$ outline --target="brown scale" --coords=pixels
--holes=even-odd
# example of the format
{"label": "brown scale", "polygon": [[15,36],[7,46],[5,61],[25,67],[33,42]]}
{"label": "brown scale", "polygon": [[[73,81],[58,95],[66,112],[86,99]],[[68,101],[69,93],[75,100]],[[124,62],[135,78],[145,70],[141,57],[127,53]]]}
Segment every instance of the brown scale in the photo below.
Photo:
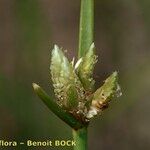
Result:
{"label": "brown scale", "polygon": [[84,113],[77,113],[77,110],[73,110],[69,112],[71,113],[70,114],[74,116],[77,120],[79,120],[84,124],[88,124],[89,120],[87,120],[87,118],[82,114]]}
{"label": "brown scale", "polygon": [[109,103],[104,97],[104,95],[101,100],[96,100],[92,101],[92,106],[96,107],[99,111],[100,108],[100,110],[104,110],[104,109],[108,108],[109,104]]}

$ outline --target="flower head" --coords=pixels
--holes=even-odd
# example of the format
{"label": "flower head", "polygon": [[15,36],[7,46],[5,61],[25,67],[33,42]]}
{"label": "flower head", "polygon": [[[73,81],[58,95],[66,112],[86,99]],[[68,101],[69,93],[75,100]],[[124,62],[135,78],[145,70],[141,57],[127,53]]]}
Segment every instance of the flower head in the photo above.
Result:
{"label": "flower head", "polygon": [[57,98],[57,102],[59,106],[60,106],[64,109],[83,121],[86,121],[92,118],[96,115],[103,111],[106,107],[107,108],[110,101],[112,97],[114,97],[120,88],[119,89],[118,80],[118,74],[119,73],[115,72],[105,80],[104,84],[98,89],[94,92],[94,86],[95,82],[92,76],[93,76],[93,70],[95,65],[97,61],[97,57],[94,52],[95,50],[94,42],[90,47],[85,56],[79,59],[75,65],[74,64],[74,58],[71,63],[69,61],[65,56],[61,48],[60,48],[56,45],[55,45],[53,50],[52,51],[51,63],[50,67],[52,80],[53,81],[54,91]]}

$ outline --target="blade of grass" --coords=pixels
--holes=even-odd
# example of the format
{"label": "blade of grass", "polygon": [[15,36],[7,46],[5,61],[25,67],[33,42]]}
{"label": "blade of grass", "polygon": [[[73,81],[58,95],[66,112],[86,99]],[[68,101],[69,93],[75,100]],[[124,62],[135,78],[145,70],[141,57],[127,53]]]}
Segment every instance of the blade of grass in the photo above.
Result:
{"label": "blade of grass", "polygon": [[62,109],[58,104],[57,106],[57,103],[53,101],[47,93],[38,85],[34,83],[32,84],[33,86],[33,88],[35,92],[44,103],[53,113],[66,123],[71,127],[76,130],[81,128],[85,126],[86,125],[84,125],[81,123],[74,117],[70,114]]}

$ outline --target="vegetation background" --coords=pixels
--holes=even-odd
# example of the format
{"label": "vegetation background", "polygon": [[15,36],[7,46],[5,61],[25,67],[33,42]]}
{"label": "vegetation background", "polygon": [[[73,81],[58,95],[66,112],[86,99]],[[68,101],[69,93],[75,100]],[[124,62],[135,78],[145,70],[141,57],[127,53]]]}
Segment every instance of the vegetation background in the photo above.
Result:
{"label": "vegetation background", "polygon": [[[70,128],[53,114],[47,108],[35,95],[32,89],[31,83],[36,82],[46,89],[52,96],[52,86],[50,80],[49,68],[50,60],[50,51],[55,43],[68,50],[67,55],[71,58],[77,54],[78,46],[79,15],[80,7],[80,1],[64,0],[0,0],[0,139],[9,139],[21,141],[28,139],[38,140],[53,139],[70,139],[71,135]],[[89,149],[94,150],[144,150],[150,149],[150,99],[150,30],[150,1],[148,0],[95,0],[95,43],[99,57],[99,61],[95,70],[95,75],[96,82],[98,87],[108,75],[115,70],[119,70],[120,79],[120,83],[122,87],[123,96],[113,102],[110,108],[104,112],[102,116],[98,117],[91,122],[89,129]],[[15,149],[26,149],[23,146]],[[69,150],[72,148],[66,147],[64,148]]]}

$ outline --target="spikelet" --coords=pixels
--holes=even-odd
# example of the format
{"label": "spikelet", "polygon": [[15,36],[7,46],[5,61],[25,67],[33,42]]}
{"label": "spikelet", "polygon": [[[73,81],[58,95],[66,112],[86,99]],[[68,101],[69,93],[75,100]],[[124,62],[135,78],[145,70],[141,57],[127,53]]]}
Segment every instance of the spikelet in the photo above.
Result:
{"label": "spikelet", "polygon": [[90,109],[88,113],[87,114],[87,118],[90,119],[94,117],[96,115],[101,112],[106,108],[107,108],[109,103],[112,97],[113,98],[115,96],[121,96],[121,93],[120,88],[118,84],[118,74],[117,72],[113,72],[112,75],[111,75],[107,78],[102,86],[98,89],[96,91],[94,94]]}
{"label": "spikelet", "polygon": [[94,42],[90,47],[85,56],[85,57],[79,59],[75,65],[75,59],[73,59],[70,63],[68,60],[65,56],[62,50],[56,45],[55,45],[53,50],[52,51],[51,66],[50,64],[51,75],[53,83],[54,88],[54,92],[57,98],[57,104],[59,105],[65,110],[69,112],[75,116],[77,118],[81,120],[88,121],[92,118],[100,113],[105,109],[107,108],[111,99],[115,96],[121,96],[121,92],[120,87],[118,84],[118,74],[117,72],[113,72],[105,81],[103,85],[98,89],[97,89],[95,93],[93,91],[93,87],[95,82],[93,78],[92,78],[94,66],[97,61],[97,57],[94,53],[94,48],[95,50]]}
{"label": "spikelet", "polygon": [[93,42],[90,47],[85,56],[86,57],[84,57],[80,59],[79,59],[78,63],[80,63],[77,68],[77,72],[80,79],[85,89],[89,91],[92,91],[94,87],[94,83],[95,83],[94,79],[92,78],[93,72],[94,67],[97,61],[97,57],[94,53],[95,49],[95,46]]}
{"label": "spikelet", "polygon": [[52,51],[51,65],[50,66],[52,81],[53,81],[54,91],[57,98],[57,103],[61,106],[68,110],[72,110],[77,108],[79,103],[79,101],[84,101],[84,90],[81,83],[75,73],[72,65],[64,55],[64,54],[60,48],[56,45],[55,45],[53,50]]}

